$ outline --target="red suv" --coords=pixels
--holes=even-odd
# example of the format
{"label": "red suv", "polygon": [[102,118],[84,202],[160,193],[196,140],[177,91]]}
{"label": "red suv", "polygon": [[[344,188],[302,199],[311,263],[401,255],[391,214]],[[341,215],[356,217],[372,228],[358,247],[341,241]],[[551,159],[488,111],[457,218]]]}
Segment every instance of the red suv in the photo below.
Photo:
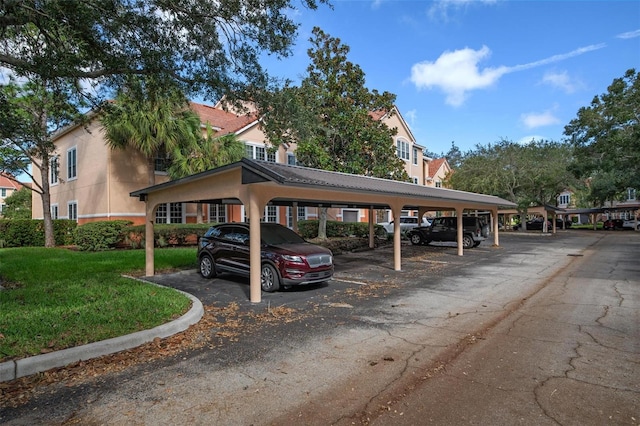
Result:
{"label": "red suv", "polygon": [[[282,286],[300,285],[327,281],[331,279],[334,271],[332,252],[327,248],[308,243],[294,231],[277,223],[261,223],[261,286],[263,291],[270,292],[276,291]],[[248,277],[250,272],[249,237],[249,223],[227,223],[212,226],[199,241],[197,255],[201,275],[206,278],[214,278],[220,271]]]}

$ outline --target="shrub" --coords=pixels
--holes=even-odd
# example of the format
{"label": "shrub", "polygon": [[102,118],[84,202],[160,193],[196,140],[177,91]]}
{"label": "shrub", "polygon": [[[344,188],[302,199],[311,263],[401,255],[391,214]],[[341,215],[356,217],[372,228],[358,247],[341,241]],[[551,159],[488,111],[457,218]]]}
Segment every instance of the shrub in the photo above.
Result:
{"label": "shrub", "polygon": [[[369,226],[368,222],[349,222],[327,221],[326,233],[328,238],[349,237],[368,237],[369,233]],[[304,220],[299,222],[298,223],[298,231],[301,236],[306,239],[313,239],[318,237],[318,220]],[[381,237],[386,238],[386,232],[382,226],[375,224],[374,227],[375,235]]]}
{"label": "shrub", "polygon": [[127,228],[133,222],[122,220],[117,220],[113,221],[106,221],[90,222],[78,227],[75,231],[74,239],[75,243],[81,250],[100,251],[115,248],[120,242],[124,240],[125,232]]}
{"label": "shrub", "polygon": [[[203,235],[212,224],[207,223],[205,224],[158,224],[154,225],[154,243],[156,247],[177,246],[193,245],[197,244],[198,238]],[[143,247],[145,242],[145,225],[138,225],[136,226],[131,226],[127,228],[125,237],[122,242],[122,246],[127,246],[133,248]]]}
{"label": "shrub", "polygon": [[[0,222],[0,247],[30,247],[44,246],[44,224],[43,220],[24,219],[2,219]],[[53,220],[54,239],[56,245],[67,245],[73,243],[73,232],[77,225],[76,221],[63,219]]]}

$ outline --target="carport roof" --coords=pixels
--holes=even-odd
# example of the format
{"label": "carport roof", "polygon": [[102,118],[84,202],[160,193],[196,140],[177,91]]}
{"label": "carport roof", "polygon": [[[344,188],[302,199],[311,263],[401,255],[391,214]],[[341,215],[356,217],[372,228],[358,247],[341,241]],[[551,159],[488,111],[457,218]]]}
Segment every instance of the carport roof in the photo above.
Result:
{"label": "carport roof", "polygon": [[[347,192],[368,193],[378,198],[382,195],[399,196],[415,199],[416,207],[425,205],[424,201],[429,200],[458,203],[462,202],[476,205],[504,207],[512,207],[516,204],[504,199],[494,196],[440,188],[428,187],[411,183],[323,170],[291,165],[244,158],[238,162],[176,180],[131,192],[130,195],[145,200],[148,194],[198,180],[211,178],[220,173],[237,168],[242,168],[242,184],[248,184],[264,182],[272,182],[285,186],[289,186],[318,189],[323,187],[327,189]],[[275,204],[289,205],[293,201],[285,198],[279,198],[271,201]],[[371,207],[369,203],[359,207]],[[206,200],[192,200],[201,202]]]}

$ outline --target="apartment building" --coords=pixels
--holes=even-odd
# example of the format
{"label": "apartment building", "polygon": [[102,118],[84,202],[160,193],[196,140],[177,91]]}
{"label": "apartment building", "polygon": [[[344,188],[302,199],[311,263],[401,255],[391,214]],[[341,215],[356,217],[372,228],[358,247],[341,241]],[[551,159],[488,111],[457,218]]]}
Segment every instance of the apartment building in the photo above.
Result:
{"label": "apartment building", "polygon": [[[128,195],[132,192],[149,186],[146,161],[140,153],[132,149],[112,149],[108,146],[98,117],[92,117],[89,123],[82,126],[72,126],[57,134],[54,140],[56,149],[52,158],[49,179],[51,187],[51,210],[53,218],[76,220],[80,224],[94,221],[124,219],[140,225],[145,219],[144,203]],[[276,152],[271,152],[265,142],[265,136],[255,111],[241,113],[224,110],[221,103],[211,106],[191,102],[191,108],[200,116],[204,131],[207,124],[219,135],[234,134],[245,144],[247,157],[262,160],[296,165],[295,146],[279,146]],[[398,111],[394,110],[388,113],[380,113],[373,119],[381,120],[390,127],[398,130],[393,142],[398,156],[404,160],[406,171],[416,184],[424,184],[428,176],[428,165],[424,160],[422,146],[417,143],[407,124]],[[225,204],[206,204],[202,209],[204,222],[245,221],[244,206],[227,199]],[[156,223],[195,223],[197,219],[196,206],[179,203],[169,203],[159,207],[156,212]],[[317,218],[317,208],[266,206],[263,220],[292,226],[294,213],[299,220]],[[328,212],[329,219],[341,221],[368,221],[368,211],[356,209],[334,208]],[[163,161],[156,161],[155,184],[167,182],[169,178],[163,168]],[[42,204],[37,194],[33,194],[33,218],[43,218]],[[377,218],[378,223],[389,219],[389,212],[380,211]],[[34,179],[40,179],[38,168],[34,168]]]}
{"label": "apartment building", "polygon": [[3,217],[3,212],[6,206],[5,200],[14,193],[20,190],[23,186],[23,185],[9,178],[7,174],[0,173],[0,217]]}

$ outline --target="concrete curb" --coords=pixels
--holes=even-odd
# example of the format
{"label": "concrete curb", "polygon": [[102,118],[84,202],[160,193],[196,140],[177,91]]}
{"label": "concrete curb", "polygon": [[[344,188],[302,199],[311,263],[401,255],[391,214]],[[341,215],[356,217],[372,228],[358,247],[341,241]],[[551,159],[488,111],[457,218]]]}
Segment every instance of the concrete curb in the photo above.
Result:
{"label": "concrete curb", "polygon": [[[65,366],[80,361],[95,358],[133,348],[152,341],[156,338],[165,338],[185,330],[190,326],[198,322],[204,314],[204,309],[201,301],[194,296],[179,290],[175,290],[191,298],[192,305],[189,311],[175,320],[148,330],[144,330],[127,335],[49,353],[0,363],[0,382],[5,382],[51,369]],[[145,280],[129,277],[152,285],[163,286]]]}

